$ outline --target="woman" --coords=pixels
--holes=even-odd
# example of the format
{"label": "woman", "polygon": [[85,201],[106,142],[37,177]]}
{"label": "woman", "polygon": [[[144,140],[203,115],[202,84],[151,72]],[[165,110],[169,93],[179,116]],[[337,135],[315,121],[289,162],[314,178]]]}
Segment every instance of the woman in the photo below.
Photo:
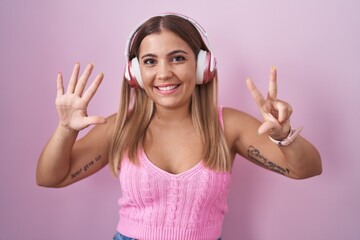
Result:
{"label": "woman", "polygon": [[[291,105],[277,98],[276,68],[271,69],[268,95],[266,100],[248,78],[247,85],[263,117],[262,123],[246,113],[234,109],[217,107],[217,85],[216,62],[209,45],[206,34],[197,22],[182,15],[170,14],[151,18],[142,24],[131,34],[126,48],[127,64],[122,88],[121,101],[118,113],[107,118],[96,116],[87,116],[86,107],[101,83],[104,75],[100,73],[87,90],[84,89],[94,66],[90,64],[79,78],[80,65],[76,63],[66,92],[63,87],[62,74],[58,73],[57,82],[58,89],[56,104],[59,116],[59,124],[40,156],[37,169],[37,185],[49,187],[63,187],[85,178],[96,172],[108,163],[114,174],[119,176],[123,195],[119,201],[120,209],[120,219],[114,239],[219,239],[224,215],[227,210],[226,200],[230,183],[231,169],[234,158],[238,154],[263,167],[291,178],[302,179],[320,174],[322,170],[320,156],[315,147],[299,134],[302,129],[294,130],[290,127]],[[96,126],[80,140],[76,139],[79,131],[91,125]]]}

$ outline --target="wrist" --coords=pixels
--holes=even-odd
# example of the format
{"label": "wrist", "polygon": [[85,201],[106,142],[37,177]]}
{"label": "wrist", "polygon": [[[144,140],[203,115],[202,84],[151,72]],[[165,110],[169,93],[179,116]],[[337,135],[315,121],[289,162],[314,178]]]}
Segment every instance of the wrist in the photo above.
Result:
{"label": "wrist", "polygon": [[74,136],[76,137],[78,135],[79,131],[77,130],[75,130],[66,126],[65,126],[60,123],[59,122],[57,129],[57,131],[60,135],[65,136]]}
{"label": "wrist", "polygon": [[287,136],[287,137],[281,140],[277,140],[269,136],[270,140],[279,146],[287,146],[291,144],[296,138],[300,133],[302,131],[303,127],[301,127],[296,129],[290,128],[288,135]]}

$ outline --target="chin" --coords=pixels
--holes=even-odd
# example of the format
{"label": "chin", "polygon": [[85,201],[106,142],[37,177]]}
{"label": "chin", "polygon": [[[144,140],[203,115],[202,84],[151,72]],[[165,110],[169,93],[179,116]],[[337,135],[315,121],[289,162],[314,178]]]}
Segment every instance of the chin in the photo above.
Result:
{"label": "chin", "polygon": [[191,101],[184,103],[186,102],[170,101],[154,101],[156,106],[158,106],[164,108],[173,109],[180,108],[185,106],[189,106],[190,102]]}

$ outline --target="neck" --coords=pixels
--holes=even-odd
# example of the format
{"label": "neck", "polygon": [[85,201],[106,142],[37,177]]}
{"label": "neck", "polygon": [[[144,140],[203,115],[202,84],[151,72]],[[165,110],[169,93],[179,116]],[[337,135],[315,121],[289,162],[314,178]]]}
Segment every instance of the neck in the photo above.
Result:
{"label": "neck", "polygon": [[159,123],[164,123],[168,125],[172,123],[174,124],[179,123],[183,123],[187,120],[191,120],[191,118],[190,105],[186,105],[181,107],[172,109],[173,108],[165,108],[160,106],[156,106],[154,115],[153,120],[154,120]]}

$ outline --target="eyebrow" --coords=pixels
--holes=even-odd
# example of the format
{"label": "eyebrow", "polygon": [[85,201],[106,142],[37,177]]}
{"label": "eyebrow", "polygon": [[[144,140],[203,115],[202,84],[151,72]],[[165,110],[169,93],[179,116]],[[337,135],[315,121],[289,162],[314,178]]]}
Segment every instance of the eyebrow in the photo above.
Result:
{"label": "eyebrow", "polygon": [[[181,53],[187,55],[188,55],[188,52],[187,52],[183,50],[176,50],[169,52],[167,55],[169,56]],[[144,55],[140,58],[143,59],[147,57],[157,57],[157,55],[155,54],[149,53]]]}

